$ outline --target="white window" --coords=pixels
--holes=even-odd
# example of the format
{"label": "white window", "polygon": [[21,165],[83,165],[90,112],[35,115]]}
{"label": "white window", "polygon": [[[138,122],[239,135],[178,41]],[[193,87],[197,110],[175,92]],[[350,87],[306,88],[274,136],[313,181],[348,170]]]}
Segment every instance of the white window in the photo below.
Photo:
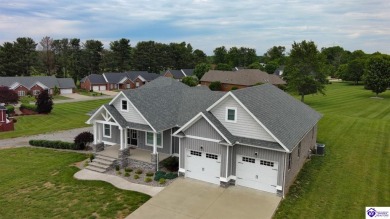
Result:
{"label": "white window", "polygon": [[40,90],[33,90],[33,95],[36,96],[40,94]]}
{"label": "white window", "polygon": [[127,100],[123,99],[121,101],[121,110],[124,111],[128,111],[128,104]]}
{"label": "white window", "polygon": [[227,107],[226,110],[226,121],[229,122],[236,122],[237,120],[237,109],[233,107]]}
{"label": "white window", "polygon": [[[146,132],[146,145],[151,146],[153,146],[154,137],[154,133],[150,132]],[[162,147],[162,135],[161,133],[157,133],[157,147],[163,148]]]}
{"label": "white window", "polygon": [[114,85],[112,84],[110,84],[110,89],[112,90]]}
{"label": "white window", "polygon": [[136,87],[139,87],[139,82],[136,82]]}
{"label": "white window", "polygon": [[130,84],[126,84],[126,88],[128,89],[132,88],[130,86]]}
{"label": "white window", "polygon": [[25,96],[25,91],[21,90],[23,91],[18,91],[18,96]]}
{"label": "white window", "polygon": [[107,124],[104,124],[104,130],[103,135],[104,137],[108,137],[111,138],[111,125]]}

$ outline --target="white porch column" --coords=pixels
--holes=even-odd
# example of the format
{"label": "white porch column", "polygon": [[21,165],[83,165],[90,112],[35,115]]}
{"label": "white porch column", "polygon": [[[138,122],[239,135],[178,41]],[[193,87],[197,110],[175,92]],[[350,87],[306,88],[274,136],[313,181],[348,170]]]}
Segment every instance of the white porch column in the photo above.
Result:
{"label": "white porch column", "polygon": [[93,127],[94,141],[95,146],[98,142],[98,136],[97,127],[97,123],[95,122],[93,123]]}
{"label": "white porch column", "polygon": [[157,154],[157,133],[153,133],[153,154]]}
{"label": "white porch column", "polygon": [[123,128],[119,127],[120,133],[120,149],[123,150],[124,149],[123,138]]}
{"label": "white porch column", "polygon": [[127,141],[128,137],[128,136],[127,132],[128,134],[127,130],[128,131],[126,127],[124,130],[124,148],[128,149],[126,148],[128,148],[128,143],[127,145],[128,141],[127,143],[128,139]]}

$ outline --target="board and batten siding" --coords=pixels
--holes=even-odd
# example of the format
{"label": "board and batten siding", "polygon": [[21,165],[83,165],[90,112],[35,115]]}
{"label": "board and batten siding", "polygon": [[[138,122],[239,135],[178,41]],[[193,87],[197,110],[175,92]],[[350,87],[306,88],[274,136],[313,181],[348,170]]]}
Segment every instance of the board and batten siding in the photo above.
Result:
{"label": "board and batten siding", "polygon": [[120,142],[120,131],[118,126],[112,125],[111,126],[111,137],[104,137],[103,135],[104,131],[104,127],[103,124],[99,123],[97,123],[98,130],[99,129],[101,129],[102,139],[102,141],[109,142],[115,144],[119,144]]}
{"label": "board and batten siding", "polygon": [[[275,142],[275,140],[264,128],[260,126],[248,112],[235,100],[230,96],[228,97],[212,109],[211,108],[211,113],[234,135],[244,137],[257,139]],[[237,109],[237,118],[235,123],[226,121],[226,107],[233,107]]]}
{"label": "board and batten siding", "polygon": [[[265,160],[269,161],[278,162],[278,177],[277,184],[281,187],[283,183],[283,175],[285,164],[285,154],[287,153],[257,148],[248,146],[240,145],[235,145],[234,148],[234,154],[232,158],[232,175],[236,175],[236,161],[237,155],[242,155],[253,158]],[[257,152],[259,156],[255,156],[255,152]]]}
{"label": "board and batten siding", "polygon": [[[163,148],[157,147],[157,152],[161,153],[170,154],[171,154],[171,131],[170,129],[163,131]],[[137,140],[138,148],[150,151],[152,152],[153,150],[153,146],[146,145],[146,140],[145,135],[146,137],[146,132],[142,131],[138,131]]]}
{"label": "board and batten siding", "polygon": [[[177,137],[173,137],[172,135],[172,148],[173,146],[172,151],[172,153],[175,154],[179,154],[179,138]],[[176,132],[179,128],[172,128],[172,133]]]}
{"label": "board and batten siding", "polygon": [[[181,168],[185,169],[185,165],[186,151],[188,150],[192,150],[209,153],[214,154],[221,156],[221,168],[220,177],[226,177],[226,146],[213,142],[195,139],[187,138],[181,138],[180,141],[180,168]],[[200,147],[203,147],[203,150],[200,149]]]}
{"label": "board and batten siding", "polygon": [[223,140],[223,139],[215,129],[203,118],[200,119],[187,129],[184,132],[185,135],[190,135],[195,136],[212,139],[219,140]]}
{"label": "board and batten siding", "polygon": [[[132,105],[122,94],[122,95],[117,98],[114,102],[113,105],[118,111],[126,120],[126,121],[131,122],[148,125],[148,123],[146,122]],[[122,111],[121,104],[122,99],[126,99],[126,100],[128,103],[128,111]]]}

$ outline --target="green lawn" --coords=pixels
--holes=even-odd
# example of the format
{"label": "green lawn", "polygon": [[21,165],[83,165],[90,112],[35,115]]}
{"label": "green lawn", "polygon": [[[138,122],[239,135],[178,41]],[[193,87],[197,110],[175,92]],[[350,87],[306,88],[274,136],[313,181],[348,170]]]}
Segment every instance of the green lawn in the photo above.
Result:
{"label": "green lawn", "polygon": [[79,90],[76,91],[78,94],[88,96],[101,96],[104,95],[100,92],[98,92],[92,91],[91,93],[91,91],[79,89]]}
{"label": "green lawn", "polygon": [[71,152],[61,152],[48,149],[28,148],[18,148],[16,149],[10,149],[0,150],[0,218],[73,218],[124,218],[147,201],[150,196],[136,192],[120,190],[108,183],[97,181],[82,181],[74,179],[73,176],[79,169],[71,164],[85,159],[85,155]]}
{"label": "green lawn", "polygon": [[[34,103],[36,102],[36,98],[33,96],[25,96],[21,97],[19,101],[22,103],[31,104],[29,103]],[[53,95],[53,100],[66,100],[73,99],[65,96],[59,95],[55,95],[54,97]]]}
{"label": "green lawn", "polygon": [[380,96],[385,98],[381,100],[369,98],[375,95],[371,91],[364,90],[362,86],[354,86],[343,83],[334,83],[327,86],[326,96],[318,95],[305,97],[305,102],[324,115],[319,124],[318,141],[326,144],[326,155],[322,157],[315,157],[309,162],[304,167],[287,197],[281,204],[274,218],[364,218],[365,206],[390,206],[390,90]]}
{"label": "green lawn", "polygon": [[85,123],[89,117],[85,114],[92,110],[97,108],[104,104],[109,102],[109,99],[102,99],[104,100],[99,100],[76,102],[70,103],[54,104],[54,108],[52,112],[47,115],[43,115],[21,116],[17,117],[17,123],[15,123],[15,131],[6,132],[0,133],[0,139],[11,138],[15,137],[26,136],[48,132],[78,128],[87,126]]}

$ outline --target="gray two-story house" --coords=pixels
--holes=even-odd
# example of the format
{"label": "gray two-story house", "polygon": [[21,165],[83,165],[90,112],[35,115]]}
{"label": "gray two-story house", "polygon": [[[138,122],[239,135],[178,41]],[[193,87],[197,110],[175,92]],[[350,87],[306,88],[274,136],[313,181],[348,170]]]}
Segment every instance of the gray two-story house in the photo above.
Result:
{"label": "gray two-story house", "polygon": [[191,87],[170,78],[161,77],[138,89],[122,91],[108,104],[104,105],[97,110],[86,123],[94,126],[94,144],[119,145],[118,154],[129,154],[122,152],[131,147],[150,152],[150,163],[157,168],[159,157],[179,156],[179,173],[185,177],[191,178],[225,186],[234,184],[273,193],[285,194],[316,144],[317,130],[317,124],[321,115],[273,85],[267,84],[231,91],[226,93],[211,91],[206,87]]}

